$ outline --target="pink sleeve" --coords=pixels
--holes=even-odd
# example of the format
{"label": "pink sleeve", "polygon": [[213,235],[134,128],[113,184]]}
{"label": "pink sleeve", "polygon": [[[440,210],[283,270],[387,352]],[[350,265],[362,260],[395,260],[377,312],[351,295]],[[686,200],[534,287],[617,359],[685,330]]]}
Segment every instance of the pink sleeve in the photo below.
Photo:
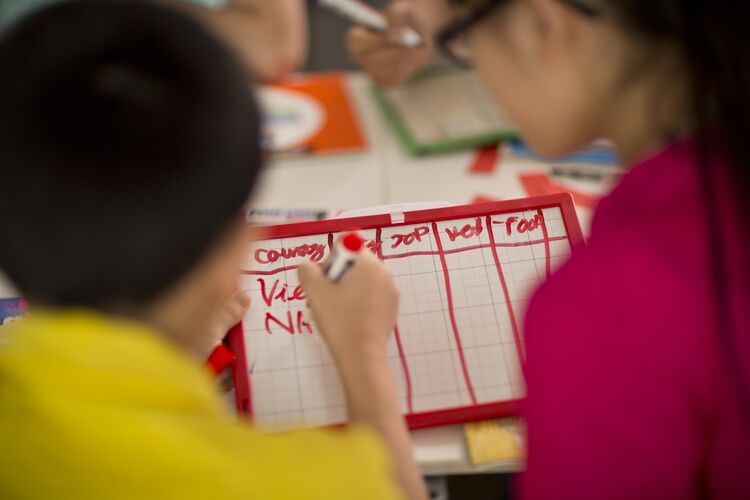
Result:
{"label": "pink sleeve", "polygon": [[691,498],[696,486],[694,479],[702,451],[695,427],[701,424],[688,418],[691,408],[671,361],[678,355],[670,341],[670,331],[678,326],[670,323],[670,314],[659,314],[664,301],[657,298],[664,292],[657,284],[650,288],[641,286],[643,278],[653,271],[636,256],[615,249],[586,247],[545,284],[531,301],[526,322],[528,398],[524,410],[528,426],[528,465],[521,482],[521,498],[531,499],[548,498],[606,499],[625,498]]}

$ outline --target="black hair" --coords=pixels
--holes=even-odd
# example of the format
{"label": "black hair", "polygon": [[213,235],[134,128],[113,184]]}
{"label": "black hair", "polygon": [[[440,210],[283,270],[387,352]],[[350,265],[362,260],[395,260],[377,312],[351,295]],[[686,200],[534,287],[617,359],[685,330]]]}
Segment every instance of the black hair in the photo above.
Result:
{"label": "black hair", "polygon": [[116,1],[80,0],[50,7],[30,15],[0,38],[0,236],[0,267],[29,300],[49,306],[78,306],[102,309],[142,307],[160,296],[187,274],[241,215],[262,164],[258,111],[244,70],[229,49],[195,20],[170,8],[141,0]]}

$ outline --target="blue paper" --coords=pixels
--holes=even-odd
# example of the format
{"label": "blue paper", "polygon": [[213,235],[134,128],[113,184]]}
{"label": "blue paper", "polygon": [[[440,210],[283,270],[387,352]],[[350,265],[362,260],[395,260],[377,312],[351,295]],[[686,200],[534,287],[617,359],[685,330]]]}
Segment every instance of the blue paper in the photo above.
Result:
{"label": "blue paper", "polygon": [[25,300],[18,298],[7,298],[5,299],[0,299],[0,326],[8,324],[24,315],[27,309],[27,304]]}
{"label": "blue paper", "polygon": [[526,144],[519,140],[514,140],[509,143],[512,153],[518,156],[532,158],[547,162],[566,164],[585,164],[608,165],[619,165],[620,161],[611,147],[600,145],[594,145],[582,151],[558,158],[545,158],[533,152]]}

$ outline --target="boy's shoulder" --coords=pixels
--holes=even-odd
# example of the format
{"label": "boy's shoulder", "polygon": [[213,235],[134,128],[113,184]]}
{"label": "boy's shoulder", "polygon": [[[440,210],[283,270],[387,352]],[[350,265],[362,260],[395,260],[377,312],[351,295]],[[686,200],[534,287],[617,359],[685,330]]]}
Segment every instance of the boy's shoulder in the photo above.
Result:
{"label": "boy's shoulder", "polygon": [[[204,498],[209,494],[223,498],[397,498],[384,450],[371,433],[362,429],[271,434],[262,433],[245,421],[236,421],[225,407],[207,370],[140,326],[86,312],[72,311],[54,315],[30,315],[9,327],[10,342],[0,347],[0,416],[0,441],[13,450],[16,463],[26,464],[22,470],[15,464],[6,464],[0,453],[0,484],[21,485],[37,497],[121,498]],[[34,481],[43,475],[50,481]]]}

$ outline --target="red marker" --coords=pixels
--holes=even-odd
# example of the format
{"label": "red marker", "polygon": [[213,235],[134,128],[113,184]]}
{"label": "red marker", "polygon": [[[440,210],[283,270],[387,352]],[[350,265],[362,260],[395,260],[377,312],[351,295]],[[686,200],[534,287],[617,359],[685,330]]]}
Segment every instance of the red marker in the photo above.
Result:
{"label": "red marker", "polygon": [[217,375],[233,364],[236,360],[235,356],[227,347],[220,343],[214,349],[211,353],[206,363],[207,366]]}
{"label": "red marker", "polygon": [[[353,264],[357,255],[364,247],[364,240],[357,232],[349,232],[340,237],[329,256],[322,264],[324,275],[331,281],[335,283],[339,281]],[[307,306],[303,312],[303,321],[310,323],[311,317],[308,302]]]}
{"label": "red marker", "polygon": [[352,265],[357,255],[364,246],[364,240],[358,233],[350,232],[342,236],[334,247],[330,255],[323,264],[323,271],[327,278],[334,283],[338,282]]}

